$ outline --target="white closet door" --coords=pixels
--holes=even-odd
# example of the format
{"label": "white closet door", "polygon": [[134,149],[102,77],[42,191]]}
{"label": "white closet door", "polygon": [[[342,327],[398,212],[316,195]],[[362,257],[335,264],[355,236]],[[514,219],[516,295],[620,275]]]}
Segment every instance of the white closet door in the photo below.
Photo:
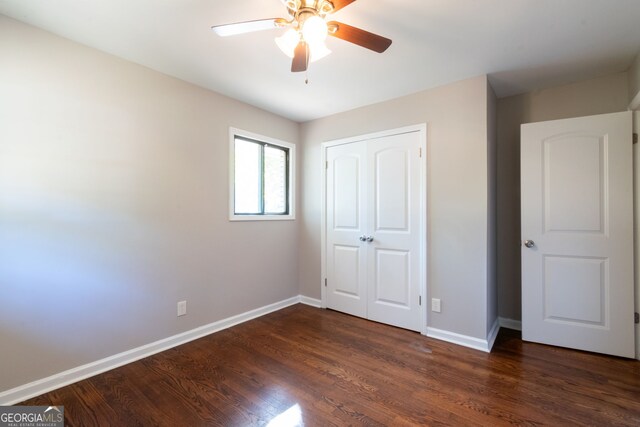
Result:
{"label": "white closet door", "polygon": [[368,198],[367,215],[369,227],[368,233],[369,239],[367,267],[368,271],[368,319],[408,329],[420,331],[419,295],[420,291],[420,220],[419,216],[420,210],[420,173],[419,156],[420,138],[418,132],[412,132],[369,141],[367,154],[368,186]]}
{"label": "white closet door", "polygon": [[421,331],[420,291],[421,271],[421,249],[420,218],[421,204],[420,132],[410,132],[327,147],[326,236],[327,308],[416,331]]}
{"label": "white closet door", "polygon": [[366,194],[365,178],[366,174],[366,145],[361,142],[330,147],[327,151],[327,189],[326,193],[327,213],[326,257],[327,263],[327,307],[353,315],[367,318],[366,282],[366,242],[361,241],[360,237],[365,235],[367,229],[365,200]]}

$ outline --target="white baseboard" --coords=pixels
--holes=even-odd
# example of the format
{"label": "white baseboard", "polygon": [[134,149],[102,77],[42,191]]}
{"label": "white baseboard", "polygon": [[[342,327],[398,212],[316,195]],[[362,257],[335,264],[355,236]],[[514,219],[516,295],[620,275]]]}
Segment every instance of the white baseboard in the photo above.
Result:
{"label": "white baseboard", "polygon": [[[470,348],[486,352],[490,352],[490,348],[489,341],[452,332],[429,327],[427,327],[427,336],[433,338]],[[497,331],[495,333],[497,336]]]}
{"label": "white baseboard", "polygon": [[321,300],[308,297],[300,295],[300,303],[317,308],[322,308],[322,304]]}
{"label": "white baseboard", "polygon": [[522,325],[521,321],[517,320],[500,317],[499,316],[499,321],[500,327],[503,327],[509,329],[521,331],[522,329]]}
{"label": "white baseboard", "polygon": [[301,296],[297,296],[243,313],[206,325],[124,352],[59,373],[9,390],[0,392],[0,406],[13,405],[17,403],[113,369],[205,336],[298,303],[314,305],[317,300]]}
{"label": "white baseboard", "polygon": [[492,327],[488,335],[487,342],[488,340],[488,352],[491,352],[491,350],[494,344],[500,330],[500,325],[499,318],[496,318]]}

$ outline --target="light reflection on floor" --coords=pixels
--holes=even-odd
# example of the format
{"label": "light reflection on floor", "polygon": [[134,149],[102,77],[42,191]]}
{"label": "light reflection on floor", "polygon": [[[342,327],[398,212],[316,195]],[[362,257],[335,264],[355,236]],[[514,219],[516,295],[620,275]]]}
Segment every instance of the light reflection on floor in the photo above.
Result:
{"label": "light reflection on floor", "polygon": [[299,404],[296,404],[291,407],[271,420],[267,425],[267,427],[300,427],[304,426],[302,418],[302,412]]}

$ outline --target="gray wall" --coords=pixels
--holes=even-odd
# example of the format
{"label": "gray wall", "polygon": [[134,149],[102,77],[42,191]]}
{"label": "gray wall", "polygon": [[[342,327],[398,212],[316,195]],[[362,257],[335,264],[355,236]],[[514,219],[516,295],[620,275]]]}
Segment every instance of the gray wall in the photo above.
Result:
{"label": "gray wall", "polygon": [[427,122],[428,226],[428,280],[429,296],[442,299],[442,313],[429,312],[428,325],[432,327],[486,340],[487,301],[489,211],[487,124],[488,83],[485,75],[423,92],[305,123],[301,127],[301,142],[304,146],[302,185],[299,277],[301,294],[320,299],[321,289],[320,221],[321,217],[321,142]]}
{"label": "gray wall", "polygon": [[500,316],[508,319],[521,320],[520,211],[520,125],[526,123],[616,112],[628,110],[628,75],[624,72],[600,78],[500,99],[497,104],[498,130],[497,193],[498,281]]}
{"label": "gray wall", "polygon": [[[0,16],[0,302],[0,391],[5,390],[243,312],[298,295],[297,270],[297,221],[228,222],[228,127],[232,126],[295,143],[298,138],[298,124],[211,92]],[[188,316],[176,318],[176,301],[188,300]]]}

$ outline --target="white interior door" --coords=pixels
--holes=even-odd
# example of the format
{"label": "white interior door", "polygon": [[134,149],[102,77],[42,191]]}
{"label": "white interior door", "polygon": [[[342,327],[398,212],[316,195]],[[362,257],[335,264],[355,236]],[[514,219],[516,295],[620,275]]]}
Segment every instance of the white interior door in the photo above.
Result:
{"label": "white interior door", "polygon": [[420,132],[409,132],[331,146],[326,149],[327,166],[326,177],[326,304],[329,308],[377,321],[417,331],[421,330],[421,313],[420,309],[422,248],[421,235],[421,203]]}
{"label": "white interior door", "polygon": [[327,151],[327,178],[326,205],[327,239],[326,243],[327,283],[327,307],[353,315],[367,318],[366,282],[366,243],[360,239],[368,230],[365,204],[366,192],[366,144],[354,143],[330,147]]}
{"label": "white interior door", "polygon": [[380,138],[369,142],[367,154],[368,176],[368,193],[367,223],[369,227],[368,258],[367,264],[368,274],[368,319],[408,329],[419,330],[420,320],[419,302],[420,288],[420,235],[419,207],[420,199],[419,189],[420,175],[419,152],[419,134],[414,132]]}
{"label": "white interior door", "polygon": [[612,114],[522,125],[521,146],[522,250],[522,335],[524,340],[634,358],[633,259],[632,122],[630,112]]}

